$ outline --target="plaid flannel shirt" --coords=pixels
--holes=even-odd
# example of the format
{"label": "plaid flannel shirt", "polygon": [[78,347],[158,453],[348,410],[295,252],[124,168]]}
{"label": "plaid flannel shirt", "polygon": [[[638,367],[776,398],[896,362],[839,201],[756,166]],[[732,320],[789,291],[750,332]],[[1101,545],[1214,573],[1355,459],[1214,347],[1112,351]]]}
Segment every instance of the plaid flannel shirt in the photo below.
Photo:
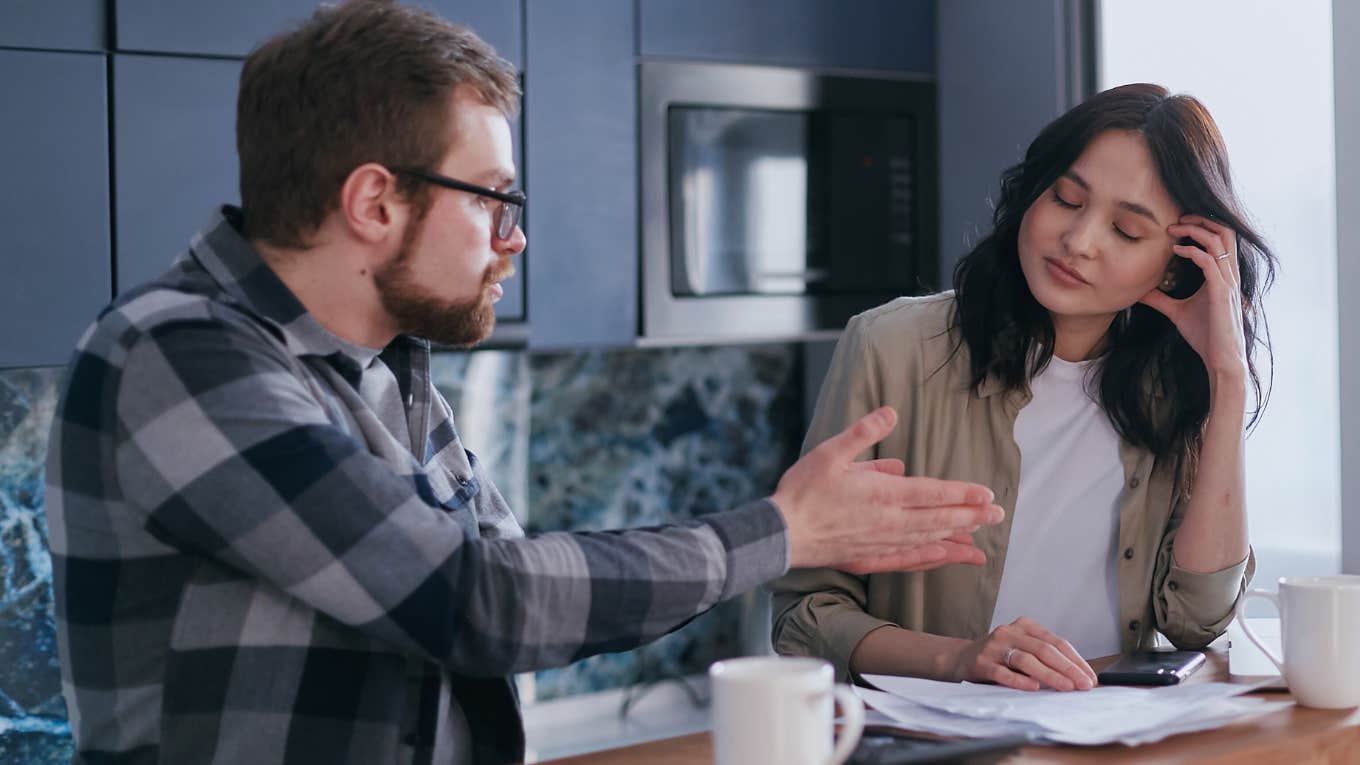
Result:
{"label": "plaid flannel shirt", "polygon": [[[510,673],[557,666],[600,652],[626,650],[670,631],[721,600],[783,573],[787,565],[787,533],[778,510],[767,499],[683,525],[615,532],[546,534],[526,539],[498,491],[458,438],[449,406],[429,382],[427,342],[401,337],[381,353],[401,387],[412,439],[401,443],[357,393],[360,363],[309,314],[239,233],[239,211],[223,207],[166,275],[117,299],[81,338],[71,363],[49,446],[47,498],[64,691],[81,762],[361,763],[444,762],[456,751],[479,763],[516,761],[523,756],[523,733]],[[449,741],[462,729],[471,741]]]}

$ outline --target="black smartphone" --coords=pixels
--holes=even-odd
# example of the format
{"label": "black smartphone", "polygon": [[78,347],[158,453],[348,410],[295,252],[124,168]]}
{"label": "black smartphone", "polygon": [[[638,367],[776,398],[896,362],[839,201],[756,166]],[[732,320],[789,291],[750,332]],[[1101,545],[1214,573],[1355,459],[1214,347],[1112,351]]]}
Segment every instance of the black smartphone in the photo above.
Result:
{"label": "black smartphone", "polygon": [[[1204,274],[1201,268],[1194,262],[1177,254],[1173,254],[1168,267],[1170,276],[1169,285],[1165,284],[1159,288],[1171,297],[1177,299],[1185,299],[1194,294],[1204,284]],[[1177,244],[1188,246],[1200,246],[1196,241],[1188,237],[1183,237],[1178,240]]]}
{"label": "black smartphone", "polygon": [[1205,655],[1198,651],[1162,650],[1151,650],[1123,654],[1116,662],[1097,675],[1098,682],[1103,685],[1133,685],[1156,686],[1177,684],[1205,664]]}

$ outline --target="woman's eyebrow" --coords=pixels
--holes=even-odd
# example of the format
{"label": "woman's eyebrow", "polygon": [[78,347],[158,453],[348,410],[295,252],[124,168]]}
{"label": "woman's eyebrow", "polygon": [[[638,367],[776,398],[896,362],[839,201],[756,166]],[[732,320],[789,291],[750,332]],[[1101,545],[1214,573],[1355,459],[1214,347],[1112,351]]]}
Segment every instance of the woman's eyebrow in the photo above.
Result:
{"label": "woman's eyebrow", "polygon": [[[1134,213],[1145,217],[1160,226],[1163,225],[1152,211],[1148,208],[1142,205],[1131,201],[1122,200],[1116,204],[1120,207]],[[1068,169],[1064,176],[1084,189],[1090,192],[1090,185],[1077,173],[1073,170]]]}

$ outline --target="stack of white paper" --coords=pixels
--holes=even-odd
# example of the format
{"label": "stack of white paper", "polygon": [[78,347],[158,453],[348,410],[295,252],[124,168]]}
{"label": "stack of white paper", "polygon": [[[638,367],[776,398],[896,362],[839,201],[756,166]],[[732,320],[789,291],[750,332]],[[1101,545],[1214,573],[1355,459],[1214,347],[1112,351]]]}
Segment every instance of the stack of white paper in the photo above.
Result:
{"label": "stack of white paper", "polygon": [[898,727],[941,735],[975,737],[1023,734],[1042,741],[1083,745],[1122,743],[1130,746],[1157,741],[1176,734],[1215,728],[1241,719],[1277,710],[1290,703],[1240,696],[1254,686],[1223,683],[1198,683],[1157,688],[1142,688],[1103,686],[1085,692],[1021,691],[998,686],[964,683],[953,683],[871,674],[864,679],[883,690],[855,688],[862,699]]}

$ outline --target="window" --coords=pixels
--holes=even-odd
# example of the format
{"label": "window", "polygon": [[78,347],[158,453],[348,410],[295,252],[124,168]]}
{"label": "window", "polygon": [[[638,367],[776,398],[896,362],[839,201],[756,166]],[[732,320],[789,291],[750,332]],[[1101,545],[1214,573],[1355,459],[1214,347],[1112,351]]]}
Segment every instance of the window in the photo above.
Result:
{"label": "window", "polygon": [[1171,0],[1102,3],[1098,24],[1100,88],[1147,80],[1198,97],[1213,114],[1228,145],[1238,192],[1280,258],[1280,274],[1265,306],[1275,351],[1274,388],[1265,415],[1247,442],[1247,499],[1251,536],[1259,563],[1255,581],[1269,586],[1280,575],[1334,573],[1340,570],[1341,545],[1337,274],[1332,5],[1328,0],[1289,2],[1210,0],[1188,4]]}

